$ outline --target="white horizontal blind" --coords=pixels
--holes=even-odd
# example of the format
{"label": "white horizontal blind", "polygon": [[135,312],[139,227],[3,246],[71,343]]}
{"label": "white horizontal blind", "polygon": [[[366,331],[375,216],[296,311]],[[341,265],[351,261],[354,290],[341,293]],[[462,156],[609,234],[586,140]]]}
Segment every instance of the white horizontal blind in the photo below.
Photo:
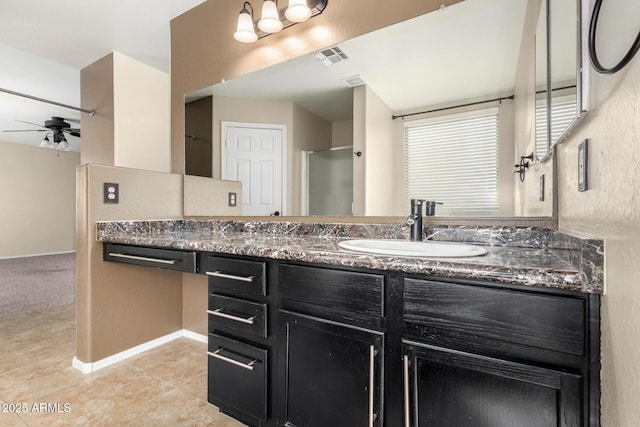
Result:
{"label": "white horizontal blind", "polygon": [[[564,95],[553,96],[551,100],[551,141],[557,141],[564,131],[577,116],[577,98],[575,93]],[[547,152],[546,135],[546,99],[541,99],[536,101],[536,154],[538,158],[542,158]]]}
{"label": "white horizontal blind", "polygon": [[495,107],[472,112],[446,116],[419,121],[405,123],[405,143],[406,179],[409,199],[415,198],[443,202],[436,210],[437,215],[494,215],[499,213],[499,170],[498,166],[499,128],[499,109]]}

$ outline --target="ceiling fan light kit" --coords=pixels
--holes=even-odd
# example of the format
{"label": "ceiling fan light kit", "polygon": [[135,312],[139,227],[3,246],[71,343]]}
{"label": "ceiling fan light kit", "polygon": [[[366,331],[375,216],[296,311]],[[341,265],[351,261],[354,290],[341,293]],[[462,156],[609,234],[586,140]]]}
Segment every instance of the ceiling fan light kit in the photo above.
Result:
{"label": "ceiling fan light kit", "polygon": [[54,116],[44,122],[44,126],[33,123],[17,120],[21,122],[40,127],[43,129],[32,129],[6,130],[2,132],[47,132],[38,147],[56,149],[62,151],[71,151],[72,147],[65,137],[65,133],[72,136],[77,137],[81,136],[79,128],[72,128],[70,124],[65,121],[71,119],[66,119]]}

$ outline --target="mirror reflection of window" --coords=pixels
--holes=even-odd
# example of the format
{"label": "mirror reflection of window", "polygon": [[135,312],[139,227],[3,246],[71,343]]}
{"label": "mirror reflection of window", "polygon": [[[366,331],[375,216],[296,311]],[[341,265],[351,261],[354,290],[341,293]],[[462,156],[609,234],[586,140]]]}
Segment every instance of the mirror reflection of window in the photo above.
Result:
{"label": "mirror reflection of window", "polygon": [[406,178],[408,185],[408,199],[423,199],[444,203],[437,208],[437,215],[498,215],[500,210],[499,193],[499,109],[495,107],[476,111],[405,123],[405,144]]}
{"label": "mirror reflection of window", "polygon": [[[551,101],[551,112],[550,116],[551,128],[551,141],[557,142],[561,136],[576,118],[577,104],[576,86],[568,88],[552,90]],[[546,134],[547,136],[547,101],[546,96],[541,98],[536,98],[536,156],[540,158],[544,157],[548,150]]]}

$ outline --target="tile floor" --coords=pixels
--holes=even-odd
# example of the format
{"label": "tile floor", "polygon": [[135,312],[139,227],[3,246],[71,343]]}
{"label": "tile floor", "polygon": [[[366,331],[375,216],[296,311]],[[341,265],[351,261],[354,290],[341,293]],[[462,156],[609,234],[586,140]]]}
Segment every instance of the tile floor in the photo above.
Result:
{"label": "tile floor", "polygon": [[217,408],[206,401],[206,344],[182,338],[91,374],[83,374],[71,366],[75,351],[75,306],[67,304],[53,307],[46,312],[34,312],[0,320],[0,426],[194,426],[241,427],[240,423],[219,412]]}

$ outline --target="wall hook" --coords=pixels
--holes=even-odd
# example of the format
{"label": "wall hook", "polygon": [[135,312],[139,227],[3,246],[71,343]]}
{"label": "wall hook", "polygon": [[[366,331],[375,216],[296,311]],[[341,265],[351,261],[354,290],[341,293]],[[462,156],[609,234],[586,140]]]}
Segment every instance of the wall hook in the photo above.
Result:
{"label": "wall hook", "polygon": [[356,152],[353,153],[358,157],[361,157],[362,156],[362,152],[360,151],[358,151]]}

